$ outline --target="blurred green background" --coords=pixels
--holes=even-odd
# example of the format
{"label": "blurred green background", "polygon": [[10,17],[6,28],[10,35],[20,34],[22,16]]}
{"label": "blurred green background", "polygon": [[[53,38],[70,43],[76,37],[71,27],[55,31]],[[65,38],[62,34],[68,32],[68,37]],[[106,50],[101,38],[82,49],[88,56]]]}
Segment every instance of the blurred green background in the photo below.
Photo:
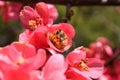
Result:
{"label": "blurred green background", "polygon": [[[78,7],[72,7],[74,14],[71,19],[68,23],[72,24],[75,28],[76,31],[76,35],[74,39],[73,46],[71,47],[77,47],[82,45],[86,47],[88,47],[88,46],[91,42],[95,42],[97,38],[102,36],[107,38],[110,42],[110,45],[114,48],[120,48],[120,13],[118,9],[118,8],[111,6],[90,6],[80,6]],[[18,40],[18,37],[20,33],[24,30],[20,24],[20,21],[14,21],[4,22],[0,16],[0,46],[4,46],[11,43],[12,42]],[[64,20],[62,19],[65,15],[66,7],[64,6],[56,5],[57,8],[59,13],[59,17],[58,18],[55,22],[56,23],[62,22]]]}

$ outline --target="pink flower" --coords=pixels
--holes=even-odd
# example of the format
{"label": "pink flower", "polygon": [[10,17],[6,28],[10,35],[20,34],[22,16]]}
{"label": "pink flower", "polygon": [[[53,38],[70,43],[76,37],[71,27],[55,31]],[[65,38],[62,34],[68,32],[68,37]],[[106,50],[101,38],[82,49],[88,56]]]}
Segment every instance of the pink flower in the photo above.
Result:
{"label": "pink flower", "polygon": [[115,80],[120,80],[120,60],[118,59],[119,60],[115,60],[114,63],[114,71],[117,79]]}
{"label": "pink flower", "polygon": [[23,27],[33,30],[37,28],[38,26],[43,25],[43,20],[40,16],[39,14],[38,16],[38,14],[34,9],[29,6],[23,6],[25,7],[21,10],[20,15],[20,19],[23,26]]}
{"label": "pink flower", "polygon": [[[82,79],[83,80],[91,80],[91,78],[96,79],[102,75],[103,71],[103,64],[101,60],[94,58],[86,58],[86,52],[84,47],[79,47],[77,48],[73,51],[68,54],[66,58],[67,61],[69,65],[68,72],[66,72],[66,76],[68,77],[69,80],[69,78],[73,80],[80,80],[80,76]],[[72,74],[76,76],[77,77],[71,77],[73,76],[69,74]]]}
{"label": "pink flower", "polygon": [[50,48],[54,49],[59,52],[63,52],[67,50],[71,47],[72,43],[72,40],[75,34],[75,30],[74,30],[73,26],[67,23],[61,23],[59,24],[53,25],[49,28],[45,26],[42,26],[37,28],[33,31],[31,31],[27,30],[21,34],[20,33],[19,40],[21,42],[26,42],[31,44],[35,46],[36,49],[43,48]]}
{"label": "pink flower", "polygon": [[3,10],[3,6],[5,5],[5,1],[0,1],[0,14],[2,14]]}
{"label": "pink flower", "polygon": [[50,47],[54,49],[59,52],[63,52],[67,50],[71,47],[72,43],[72,40],[75,34],[75,32],[73,26],[67,23],[61,23],[51,26],[48,32],[47,37],[47,41]]}
{"label": "pink flower", "polygon": [[64,74],[67,68],[67,64],[65,63],[63,55],[59,54],[55,54],[51,56],[48,60],[43,68],[41,75],[41,76],[40,80],[66,80],[66,78]]}
{"label": "pink flower", "polygon": [[37,76],[38,78],[38,74],[39,75],[41,74],[37,72],[39,71],[35,70],[33,70],[29,71],[25,69],[27,68],[23,68],[17,67],[15,65],[7,63],[2,60],[0,60],[0,69],[2,72],[2,79],[0,76],[0,80],[38,80]]}
{"label": "pink flower", "polygon": [[47,25],[49,22],[50,24],[53,23],[53,19],[51,19],[50,14],[51,13],[53,12],[50,12],[48,7],[46,3],[42,2],[40,2],[36,4],[35,8],[39,15],[41,16],[43,20],[43,24]]}
{"label": "pink flower", "polygon": [[[31,8],[30,6],[26,6],[21,10],[20,15],[20,19],[22,23],[23,26],[28,29],[33,30],[34,30],[38,27],[42,25],[42,26],[46,26],[50,27],[53,23],[53,19],[54,20],[57,18],[58,14],[56,9],[52,4],[51,6],[43,2],[40,2],[35,5],[35,9]],[[54,16],[52,15],[55,14]]]}
{"label": "pink flower", "polygon": [[19,12],[22,6],[22,4],[13,2],[4,1],[0,1],[1,5],[0,4],[0,9],[3,9],[0,11],[3,15],[3,17],[4,21],[15,20],[17,20],[19,17]]}
{"label": "pink flower", "polygon": [[58,17],[58,12],[54,5],[51,4],[47,4],[50,15],[51,18],[55,21]]}
{"label": "pink flower", "polygon": [[120,78],[120,68],[119,70],[120,64],[120,60],[115,60],[113,64],[114,65],[110,65],[106,67],[105,67],[103,75],[97,80],[119,80]]}
{"label": "pink flower", "polygon": [[108,40],[107,39],[103,37],[99,37],[95,43],[91,43],[90,46],[90,50],[92,51],[93,55],[91,55],[97,58],[99,58],[103,60],[108,60],[113,54],[113,53],[112,49],[108,43]]}
{"label": "pink flower", "polygon": [[46,59],[46,53],[43,49],[39,49],[36,53],[35,47],[34,49],[34,46],[31,45],[26,43],[27,44],[18,42],[13,42],[11,45],[4,47],[0,50],[0,57],[2,61],[3,59],[3,61],[16,66],[16,67],[25,68],[27,69],[25,70],[32,70],[40,68],[44,63]]}
{"label": "pink flower", "polygon": [[32,44],[34,47],[35,45],[36,50],[40,49],[41,48],[45,48],[49,47],[47,42],[47,38],[46,35],[48,30],[46,26],[40,26],[42,27],[37,27],[39,28],[35,29],[35,31],[33,31],[27,30],[20,34],[19,36],[19,40],[20,42],[24,42]]}

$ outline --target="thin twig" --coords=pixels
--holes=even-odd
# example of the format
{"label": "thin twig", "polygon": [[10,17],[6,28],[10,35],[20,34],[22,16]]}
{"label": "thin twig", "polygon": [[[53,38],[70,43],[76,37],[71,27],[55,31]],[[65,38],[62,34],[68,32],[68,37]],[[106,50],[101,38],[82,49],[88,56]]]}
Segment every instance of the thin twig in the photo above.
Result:
{"label": "thin twig", "polygon": [[[119,6],[120,4],[120,0],[71,0],[72,2],[70,4],[73,6]],[[39,2],[44,2],[53,4],[66,5],[68,4],[66,3],[69,3],[69,0],[7,0],[5,1],[9,1],[20,2],[26,4],[31,4]]]}

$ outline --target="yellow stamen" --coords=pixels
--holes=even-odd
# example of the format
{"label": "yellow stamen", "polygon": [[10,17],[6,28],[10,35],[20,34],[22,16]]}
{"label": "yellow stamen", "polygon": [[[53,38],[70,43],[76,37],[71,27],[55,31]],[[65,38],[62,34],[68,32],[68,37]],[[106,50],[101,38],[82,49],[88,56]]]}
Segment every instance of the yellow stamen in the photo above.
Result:
{"label": "yellow stamen", "polygon": [[28,24],[29,24],[30,28],[33,29],[37,28],[37,25],[35,20],[30,20]]}
{"label": "yellow stamen", "polygon": [[83,60],[82,60],[79,65],[80,68],[86,71],[89,71],[89,69],[87,65],[86,66],[87,59]]}
{"label": "yellow stamen", "polygon": [[20,56],[18,59],[17,64],[19,65],[24,63],[25,62],[24,58]]}
{"label": "yellow stamen", "polygon": [[58,30],[52,34],[51,33],[49,37],[50,39],[50,40],[56,48],[61,49],[63,49],[68,43],[68,38],[66,34],[61,30]]}

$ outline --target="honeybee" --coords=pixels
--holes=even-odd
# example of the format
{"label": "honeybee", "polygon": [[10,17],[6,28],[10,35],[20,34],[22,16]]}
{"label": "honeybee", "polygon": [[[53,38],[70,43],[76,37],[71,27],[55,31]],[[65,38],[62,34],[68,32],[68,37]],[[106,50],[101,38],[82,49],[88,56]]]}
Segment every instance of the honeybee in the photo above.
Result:
{"label": "honeybee", "polygon": [[68,42],[68,38],[65,32],[59,29],[60,30],[55,31],[54,33],[50,35],[50,41],[53,43],[55,47],[59,49],[63,49],[67,44]]}

